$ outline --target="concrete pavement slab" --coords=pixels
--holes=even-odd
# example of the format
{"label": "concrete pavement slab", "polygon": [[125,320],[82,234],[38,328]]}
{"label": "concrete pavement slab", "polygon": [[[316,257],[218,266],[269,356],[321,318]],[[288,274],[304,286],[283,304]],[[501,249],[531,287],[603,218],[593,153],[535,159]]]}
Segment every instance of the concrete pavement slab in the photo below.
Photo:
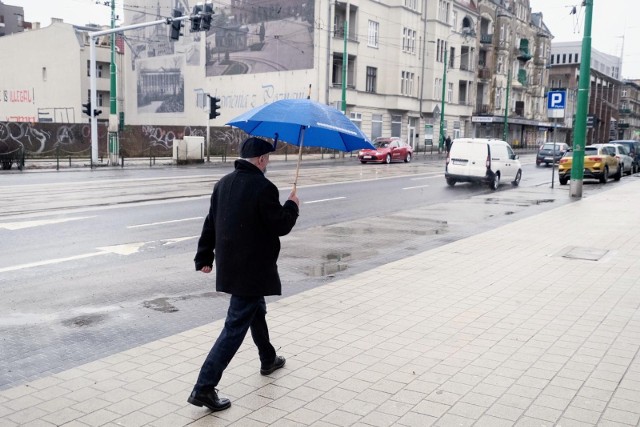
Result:
{"label": "concrete pavement slab", "polygon": [[640,384],[640,249],[640,180],[633,177],[611,186],[610,190],[559,207],[269,304],[268,319],[274,344],[287,359],[286,367],[266,377],[260,376],[257,352],[251,340],[246,340],[220,381],[220,394],[233,400],[231,409],[213,414],[185,402],[205,356],[223,325],[223,320],[178,334],[57,374],[0,392],[0,425],[195,425],[312,425],[317,426],[536,425],[637,425],[640,420],[638,407]]}

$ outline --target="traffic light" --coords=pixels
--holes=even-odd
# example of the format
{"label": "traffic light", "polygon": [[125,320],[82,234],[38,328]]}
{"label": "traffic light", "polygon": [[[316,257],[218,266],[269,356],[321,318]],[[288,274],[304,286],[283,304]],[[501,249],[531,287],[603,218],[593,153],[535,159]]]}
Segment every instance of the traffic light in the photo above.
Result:
{"label": "traffic light", "polygon": [[91,102],[89,101],[86,103],[84,103],[82,104],[83,108],[83,113],[88,116],[91,117],[91,110],[92,112],[91,106]]}
{"label": "traffic light", "polygon": [[100,115],[101,113],[102,115],[102,110],[94,109],[93,111],[93,115],[96,117]]}
{"label": "traffic light", "polygon": [[202,18],[201,29],[203,31],[209,31],[211,27],[212,17],[214,13],[212,4],[209,3],[204,5],[204,14]]}
{"label": "traffic light", "polygon": [[201,14],[203,11],[203,6],[201,5],[195,5],[192,12],[191,25],[191,32],[197,32],[201,30],[201,23],[203,19],[203,18]]}
{"label": "traffic light", "polygon": [[220,99],[216,97],[210,97],[210,105],[209,120],[214,119],[218,116],[221,114],[217,111],[220,109]]}
{"label": "traffic light", "polygon": [[[172,21],[171,22],[171,26],[170,39],[178,41],[181,34],[182,33],[180,33],[182,25],[181,21],[178,21],[174,20]],[[182,16],[182,12],[178,9],[174,9],[173,12],[173,18],[178,18]]]}

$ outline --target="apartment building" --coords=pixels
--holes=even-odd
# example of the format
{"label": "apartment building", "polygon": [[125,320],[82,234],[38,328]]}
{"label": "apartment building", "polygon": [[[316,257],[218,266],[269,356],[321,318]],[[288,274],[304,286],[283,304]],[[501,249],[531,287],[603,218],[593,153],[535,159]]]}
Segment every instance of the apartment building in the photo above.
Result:
{"label": "apartment building", "polygon": [[640,140],[640,80],[624,80],[620,94],[620,98],[619,119],[617,123],[617,139],[633,139]]}
{"label": "apartment building", "polygon": [[[617,123],[619,119],[621,82],[620,77],[620,72],[622,61],[620,57],[609,55],[592,48],[590,55],[590,86],[586,140],[587,144],[606,142],[617,137]],[[567,91],[567,101],[564,120],[560,123],[557,138],[568,143],[572,143],[574,118],[577,108],[577,92],[579,84],[580,66],[582,62],[582,42],[560,42],[552,44],[551,50],[549,83],[552,89],[561,89]]]}
{"label": "apartment building", "polygon": [[21,32],[27,29],[31,28],[31,23],[24,21],[24,12],[23,7],[10,5],[4,3],[0,0],[0,37]]}
{"label": "apartment building", "polygon": [[[7,66],[0,67],[0,121],[15,122],[34,122],[79,123],[88,119],[82,115],[82,103],[87,102],[90,87],[89,74],[89,38],[86,31],[94,31],[100,28],[67,24],[56,18],[50,26],[35,30],[11,34],[0,38],[0,63]],[[108,109],[110,85],[109,72],[110,61],[109,38],[105,37],[98,41],[97,56],[97,71],[98,109],[102,106]],[[103,109],[102,118],[108,118],[108,110]]]}
{"label": "apartment building", "polygon": [[528,0],[481,0],[479,5],[480,19],[479,50],[477,80],[477,93],[472,120],[474,137],[486,137],[503,138],[506,129],[506,140],[514,146],[532,146],[547,138],[546,129],[551,126],[547,119],[545,99],[549,76],[547,68],[552,36],[545,24],[541,13],[532,13]]}

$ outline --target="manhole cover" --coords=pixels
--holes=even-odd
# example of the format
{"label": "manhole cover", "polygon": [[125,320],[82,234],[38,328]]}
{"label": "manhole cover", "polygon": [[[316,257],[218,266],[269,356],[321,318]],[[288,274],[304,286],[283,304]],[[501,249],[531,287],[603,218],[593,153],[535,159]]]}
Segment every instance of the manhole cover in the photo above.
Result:
{"label": "manhole cover", "polygon": [[604,249],[579,247],[572,246],[564,249],[560,254],[563,258],[594,261],[598,261],[604,257],[609,251]]}

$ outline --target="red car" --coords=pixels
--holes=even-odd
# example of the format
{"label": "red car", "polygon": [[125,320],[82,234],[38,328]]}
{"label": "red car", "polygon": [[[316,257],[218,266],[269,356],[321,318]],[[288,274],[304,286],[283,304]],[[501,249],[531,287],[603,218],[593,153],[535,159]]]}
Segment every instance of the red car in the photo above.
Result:
{"label": "red car", "polygon": [[402,161],[407,163],[410,162],[413,154],[413,148],[407,143],[396,137],[380,137],[375,139],[373,143],[375,150],[365,149],[359,151],[358,158],[361,163],[374,162],[390,164],[393,161]]}

